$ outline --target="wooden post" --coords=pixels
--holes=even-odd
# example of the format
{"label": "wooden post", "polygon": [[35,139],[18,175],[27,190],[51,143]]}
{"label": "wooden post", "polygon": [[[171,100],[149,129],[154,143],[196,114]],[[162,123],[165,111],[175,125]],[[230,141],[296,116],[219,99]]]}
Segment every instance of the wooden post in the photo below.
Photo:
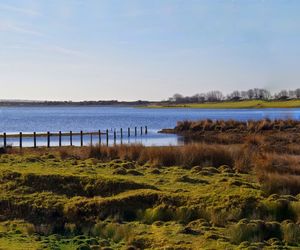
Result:
{"label": "wooden post", "polygon": [[50,133],[48,130],[47,135],[47,146],[49,149],[50,145]]}
{"label": "wooden post", "polygon": [[62,137],[61,139],[62,135],[61,131],[59,131],[58,136],[58,140],[59,140],[58,144],[60,144],[57,146],[61,147],[62,145],[61,146],[62,141]]}
{"label": "wooden post", "polygon": [[101,130],[98,131],[99,143],[99,147],[101,144]]}
{"label": "wooden post", "polygon": [[4,150],[7,146],[7,144],[6,133],[4,133],[3,136],[3,142]]}
{"label": "wooden post", "polygon": [[83,131],[80,131],[80,144],[82,148],[83,145]]}
{"label": "wooden post", "polygon": [[19,145],[21,149],[22,147],[22,132],[20,132],[19,135]]}
{"label": "wooden post", "polygon": [[72,131],[70,131],[70,146],[73,146],[73,140],[72,135]]}
{"label": "wooden post", "polygon": [[130,137],[130,128],[128,128],[128,137]]}
{"label": "wooden post", "polygon": [[37,146],[36,139],[36,132],[33,133],[33,138],[34,148],[38,147]]}
{"label": "wooden post", "polygon": [[137,127],[135,127],[135,136],[137,136]]}
{"label": "wooden post", "polygon": [[107,128],[106,130],[106,144],[108,147],[109,143],[109,133]]}
{"label": "wooden post", "polygon": [[120,142],[122,146],[123,143],[123,130],[121,127],[120,132]]}
{"label": "wooden post", "polygon": [[114,128],[114,144],[116,144],[116,130]]}
{"label": "wooden post", "polygon": [[142,136],[143,133],[143,127],[140,127],[140,132]]}
{"label": "wooden post", "polygon": [[145,134],[148,134],[148,129],[146,125],[145,128]]}
{"label": "wooden post", "polygon": [[90,143],[92,147],[93,144],[93,133],[91,131],[90,136]]}

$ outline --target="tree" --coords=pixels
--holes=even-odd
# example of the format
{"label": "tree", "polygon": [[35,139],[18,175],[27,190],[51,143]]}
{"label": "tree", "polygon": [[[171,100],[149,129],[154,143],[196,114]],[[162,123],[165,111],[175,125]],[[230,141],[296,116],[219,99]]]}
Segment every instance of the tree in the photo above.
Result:
{"label": "tree", "polygon": [[241,98],[241,93],[238,91],[236,90],[234,91],[230,94],[229,94],[228,98],[231,100],[240,100]]}
{"label": "tree", "polygon": [[295,94],[296,98],[298,98],[299,100],[300,96],[300,88],[298,88],[295,90]]}
{"label": "tree", "polygon": [[264,89],[259,89],[259,99],[267,100],[271,98],[271,94],[268,90]]}
{"label": "tree", "polygon": [[172,102],[180,103],[183,102],[184,98],[182,95],[177,93],[178,94],[174,94],[172,98],[170,98]]}
{"label": "tree", "polygon": [[289,98],[288,91],[286,90],[282,90],[276,95],[277,99],[288,99]]}
{"label": "tree", "polygon": [[249,98],[248,93],[247,91],[241,91],[241,98],[244,99],[248,99]]}
{"label": "tree", "polygon": [[200,95],[199,93],[199,102],[203,103],[204,101],[205,103],[206,98],[206,94],[205,93],[201,93]]}
{"label": "tree", "polygon": [[206,94],[206,97],[207,101],[213,102],[214,101],[219,101],[223,99],[223,95],[222,92],[215,90],[213,91],[211,91]]}
{"label": "tree", "polygon": [[295,91],[293,90],[289,90],[288,93],[289,98],[295,98]]}
{"label": "tree", "polygon": [[247,92],[248,96],[249,99],[253,99],[254,97],[254,93],[253,89],[249,89]]}

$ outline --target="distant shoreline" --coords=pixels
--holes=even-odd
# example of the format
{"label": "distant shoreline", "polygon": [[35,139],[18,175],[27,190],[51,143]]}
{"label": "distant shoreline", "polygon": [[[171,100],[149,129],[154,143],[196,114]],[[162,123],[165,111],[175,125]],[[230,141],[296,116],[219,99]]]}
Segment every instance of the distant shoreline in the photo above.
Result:
{"label": "distant shoreline", "polygon": [[243,101],[225,101],[215,102],[197,103],[169,104],[171,103],[165,104],[159,104],[144,106],[144,108],[152,108],[156,109],[165,108],[191,108],[214,109],[253,109],[276,108],[300,108],[300,100],[286,100],[282,101],[278,100],[274,101],[252,100],[247,100]]}
{"label": "distant shoreline", "polygon": [[162,109],[183,108],[216,109],[253,109],[276,108],[300,108],[300,99],[293,99],[291,100],[252,100],[230,101],[207,102],[201,103],[178,103],[166,101],[157,102],[145,101],[120,102],[118,101],[92,101],[74,102],[52,101],[38,102],[40,101],[0,101],[0,107],[131,107],[151,109]]}
{"label": "distant shoreline", "polygon": [[141,101],[128,102],[108,101],[92,101],[74,102],[52,101],[40,101],[42,102],[36,101],[0,101],[0,107],[53,107],[58,107],[62,106],[66,107],[67,106],[71,107],[86,106],[107,106],[124,107],[139,106],[143,106],[151,104],[153,104],[153,102]]}

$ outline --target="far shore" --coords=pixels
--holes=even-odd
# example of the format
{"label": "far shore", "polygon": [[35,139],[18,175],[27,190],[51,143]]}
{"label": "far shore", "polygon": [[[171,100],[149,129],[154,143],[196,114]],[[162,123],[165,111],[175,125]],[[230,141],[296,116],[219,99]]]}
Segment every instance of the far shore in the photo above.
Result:
{"label": "far shore", "polygon": [[201,103],[179,103],[168,101],[160,101],[156,102],[150,101],[120,102],[116,101],[97,101],[75,102],[59,102],[55,101],[39,102],[29,101],[25,102],[13,101],[6,102],[0,101],[0,107],[123,107],[146,108],[151,108],[155,109],[166,108],[188,108],[211,109],[253,109],[276,108],[300,108],[300,99],[292,99],[288,100],[250,100],[228,101],[205,102]]}
{"label": "far shore", "polygon": [[156,109],[163,108],[192,108],[215,109],[252,109],[275,108],[300,108],[300,100],[282,100],[284,101],[278,100],[271,101],[257,100],[245,100],[241,101],[226,101],[214,102],[196,103],[174,104],[170,103],[150,105],[146,106],[142,106],[145,108],[158,108]]}

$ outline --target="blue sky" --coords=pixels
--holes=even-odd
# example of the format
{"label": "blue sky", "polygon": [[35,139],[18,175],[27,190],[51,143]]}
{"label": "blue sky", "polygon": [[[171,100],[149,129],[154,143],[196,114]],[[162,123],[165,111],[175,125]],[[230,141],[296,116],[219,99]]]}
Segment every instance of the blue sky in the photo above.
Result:
{"label": "blue sky", "polygon": [[291,89],[300,87],[300,14],[300,0],[135,0],[0,0],[0,99],[79,100],[91,100],[108,99],[131,100],[143,99],[156,100],[165,99],[177,92],[188,95],[216,89],[227,92],[237,89],[241,90],[254,87],[263,87],[275,92],[284,88]]}

